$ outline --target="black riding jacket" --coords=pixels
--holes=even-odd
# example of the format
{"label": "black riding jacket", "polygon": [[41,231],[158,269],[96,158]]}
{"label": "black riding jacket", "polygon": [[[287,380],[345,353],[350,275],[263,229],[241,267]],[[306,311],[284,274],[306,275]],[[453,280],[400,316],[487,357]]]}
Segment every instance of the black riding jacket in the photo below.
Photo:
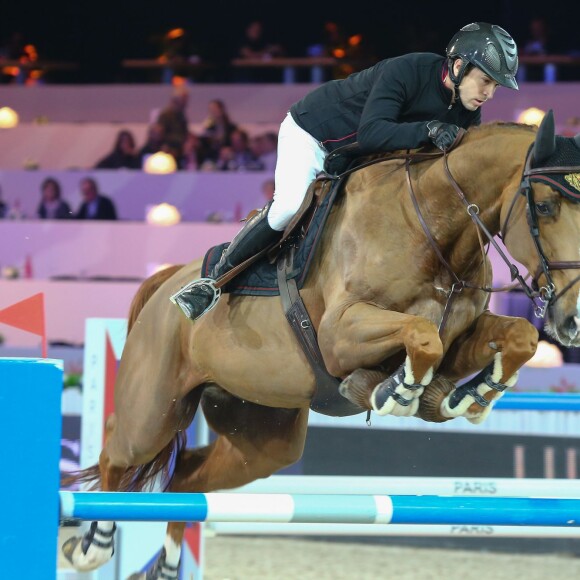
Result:
{"label": "black riding jacket", "polygon": [[417,148],[429,142],[426,122],[434,120],[455,124],[466,129],[481,122],[480,110],[467,111],[458,98],[451,108],[452,92],[442,83],[447,59],[439,55],[430,53],[412,53],[406,55],[381,61],[369,68],[351,75],[344,79],[326,82],[292,105],[290,111],[296,123],[320,142],[329,152],[341,146],[357,141],[364,152],[375,152]]}

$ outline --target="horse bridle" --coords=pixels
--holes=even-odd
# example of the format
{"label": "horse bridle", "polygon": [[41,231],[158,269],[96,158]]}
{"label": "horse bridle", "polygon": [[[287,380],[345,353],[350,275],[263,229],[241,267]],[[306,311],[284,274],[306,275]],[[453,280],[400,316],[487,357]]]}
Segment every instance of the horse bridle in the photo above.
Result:
{"label": "horse bridle", "polygon": [[[533,143],[528,150],[519,187],[514,196],[500,235],[501,239],[505,241],[507,226],[515,204],[520,194],[524,196],[526,201],[526,213],[529,229],[539,260],[539,264],[530,287],[524,280],[522,286],[525,293],[534,303],[534,312],[537,318],[544,318],[547,308],[551,306],[565,294],[580,278],[580,274],[565,286],[560,292],[556,293],[556,288],[552,278],[551,271],[569,269],[580,269],[580,261],[551,261],[547,259],[540,239],[539,223],[533,191],[529,179],[535,175],[574,173],[580,171],[580,167],[574,166],[560,166],[531,168],[532,159]],[[543,274],[546,283],[541,287],[539,280]],[[536,299],[540,302],[538,306]]]}

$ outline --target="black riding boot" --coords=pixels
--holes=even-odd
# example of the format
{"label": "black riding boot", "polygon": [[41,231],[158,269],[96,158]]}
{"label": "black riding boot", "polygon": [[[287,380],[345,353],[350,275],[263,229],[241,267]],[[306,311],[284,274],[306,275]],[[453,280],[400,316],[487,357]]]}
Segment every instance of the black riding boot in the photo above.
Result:
{"label": "black riding boot", "polygon": [[213,269],[210,278],[204,278],[191,282],[170,298],[173,302],[178,305],[187,317],[194,321],[216,304],[220,291],[213,286],[213,281],[233,268],[256,254],[260,251],[281,238],[283,232],[274,230],[268,225],[267,216],[270,204],[268,204],[246,222],[243,228],[234,238],[222,255],[219,261]]}

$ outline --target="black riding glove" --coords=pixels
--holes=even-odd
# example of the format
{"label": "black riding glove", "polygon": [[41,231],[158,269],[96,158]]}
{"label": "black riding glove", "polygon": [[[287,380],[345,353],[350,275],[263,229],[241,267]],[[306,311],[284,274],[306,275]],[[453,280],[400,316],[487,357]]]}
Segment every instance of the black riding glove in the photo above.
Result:
{"label": "black riding glove", "polygon": [[427,123],[427,127],[429,132],[428,135],[430,139],[434,144],[437,147],[443,151],[447,150],[454,142],[460,130],[458,126],[434,120]]}

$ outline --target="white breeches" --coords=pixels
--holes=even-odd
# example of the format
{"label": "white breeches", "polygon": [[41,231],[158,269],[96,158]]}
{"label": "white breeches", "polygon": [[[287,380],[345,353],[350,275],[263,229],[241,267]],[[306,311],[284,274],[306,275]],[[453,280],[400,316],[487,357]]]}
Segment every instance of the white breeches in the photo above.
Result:
{"label": "white breeches", "polygon": [[268,214],[268,223],[274,230],[283,231],[286,226],[298,210],[311,183],[322,170],[327,153],[320,143],[296,124],[289,112],[280,127],[278,138],[277,161],[275,172],[275,191],[273,201]]}

